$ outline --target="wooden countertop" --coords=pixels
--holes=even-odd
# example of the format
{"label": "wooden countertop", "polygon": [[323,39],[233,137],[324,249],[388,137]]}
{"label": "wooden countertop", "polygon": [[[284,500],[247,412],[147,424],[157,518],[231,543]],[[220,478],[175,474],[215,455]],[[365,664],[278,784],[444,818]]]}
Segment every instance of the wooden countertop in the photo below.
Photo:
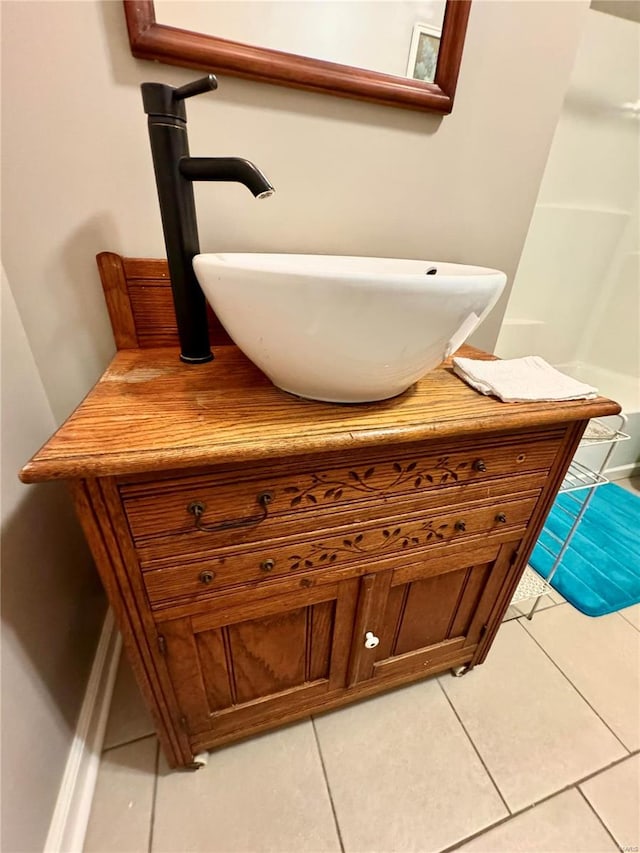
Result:
{"label": "wooden countertop", "polygon": [[[180,363],[176,347],[120,350],[100,380],[62,426],[22,469],[21,480],[26,483],[49,480],[107,476],[196,467],[217,463],[253,460],[376,445],[393,444],[555,424],[617,413],[620,406],[604,398],[571,402],[507,404],[475,392],[453,373],[449,362],[432,371],[401,396],[383,402],[353,405],[326,404],[299,399],[279,390],[234,346],[218,347],[215,361],[194,367]],[[493,357],[465,346],[458,353],[467,357],[486,358]]]}

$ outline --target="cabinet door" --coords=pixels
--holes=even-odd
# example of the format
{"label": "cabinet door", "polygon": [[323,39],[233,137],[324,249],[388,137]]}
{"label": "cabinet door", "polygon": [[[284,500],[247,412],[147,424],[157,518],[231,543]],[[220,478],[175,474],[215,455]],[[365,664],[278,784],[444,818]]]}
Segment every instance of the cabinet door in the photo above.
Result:
{"label": "cabinet door", "polygon": [[421,562],[363,578],[354,637],[354,647],[349,677],[350,686],[371,679],[393,677],[440,668],[470,660],[492,616],[500,589],[506,579],[519,542],[476,547],[444,556],[428,556]]}
{"label": "cabinet door", "polygon": [[359,581],[354,579],[301,590],[270,599],[260,599],[248,594],[246,602],[226,608],[218,601],[213,612],[158,623],[167,666],[183,718],[182,723],[191,735],[210,732],[213,739],[270,719],[275,722],[296,710],[320,699],[325,694],[345,686]]}

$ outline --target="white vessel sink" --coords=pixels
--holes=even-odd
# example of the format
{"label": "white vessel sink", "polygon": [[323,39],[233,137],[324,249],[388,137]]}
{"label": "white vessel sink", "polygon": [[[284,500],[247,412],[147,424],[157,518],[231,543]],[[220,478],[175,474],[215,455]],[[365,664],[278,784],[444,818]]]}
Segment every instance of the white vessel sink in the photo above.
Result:
{"label": "white vessel sink", "polygon": [[[497,270],[431,261],[313,255],[228,253],[197,255],[193,262],[196,275],[209,303],[235,343],[279,388],[296,395],[317,400],[344,403],[377,401],[398,395],[460,347],[493,308],[505,285],[506,276]],[[435,267],[436,274],[426,274]]]}

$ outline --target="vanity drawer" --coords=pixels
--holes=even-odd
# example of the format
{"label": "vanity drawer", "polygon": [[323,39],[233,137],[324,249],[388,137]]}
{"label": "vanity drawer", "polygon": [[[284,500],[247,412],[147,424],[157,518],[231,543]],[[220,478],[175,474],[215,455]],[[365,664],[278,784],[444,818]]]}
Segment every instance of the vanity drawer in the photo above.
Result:
{"label": "vanity drawer", "polygon": [[411,516],[417,513],[433,515],[441,514],[459,505],[491,501],[495,503],[512,500],[517,496],[525,498],[537,495],[546,483],[547,471],[531,473],[433,489],[409,495],[395,495],[387,499],[380,497],[368,502],[360,501],[334,508],[318,509],[316,513],[284,514],[248,529],[213,533],[197,531],[164,537],[146,538],[138,542],[136,552],[143,570],[172,565],[178,562],[206,560],[227,548],[260,548],[265,541],[281,540],[298,541],[302,538],[319,537],[324,530],[340,528],[351,530],[356,526],[390,524],[389,519]]}
{"label": "vanity drawer", "polygon": [[465,539],[493,533],[525,528],[538,500],[536,496],[481,505],[473,504],[430,514],[418,514],[381,523],[340,528],[325,532],[321,539],[312,537],[264,542],[259,549],[222,549],[208,558],[157,569],[142,571],[144,582],[152,606],[166,605],[188,597],[199,596],[237,585],[261,583],[270,579],[332,567],[339,568],[355,562],[371,563],[379,559],[398,556],[404,559],[410,552],[448,543],[457,543]]}
{"label": "vanity drawer", "polygon": [[285,535],[279,528],[286,522],[307,517],[309,527],[330,526],[330,517],[360,504],[381,503],[399,498],[409,502],[428,498],[439,490],[493,482],[497,478],[533,472],[547,472],[559,447],[558,438],[534,439],[527,437],[506,444],[478,442],[462,450],[439,444],[412,455],[365,461],[357,465],[338,467],[316,467],[299,470],[292,462],[285,474],[246,479],[245,468],[200,476],[121,486],[121,492],[132,535],[136,545],[168,537],[176,546],[176,537],[187,538],[190,544],[184,550],[216,547]]}

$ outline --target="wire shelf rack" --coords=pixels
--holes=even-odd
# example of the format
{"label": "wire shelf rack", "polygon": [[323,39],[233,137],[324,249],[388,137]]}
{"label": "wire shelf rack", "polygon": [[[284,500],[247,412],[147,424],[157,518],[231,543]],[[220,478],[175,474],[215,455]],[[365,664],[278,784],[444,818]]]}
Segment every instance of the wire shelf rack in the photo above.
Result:
{"label": "wire shelf rack", "polygon": [[581,441],[581,446],[590,446],[596,444],[614,443],[621,441],[628,440],[630,436],[618,429],[612,427],[598,419],[592,419],[589,423]]}
{"label": "wire shelf rack", "polygon": [[608,482],[607,478],[578,462],[574,459],[571,463],[560,488],[559,492],[560,494],[598,486]]}
{"label": "wire shelf rack", "polygon": [[[567,495],[568,500],[555,504],[556,509],[568,516],[571,524],[568,534],[563,538],[555,534],[548,526],[544,526],[545,540],[539,537],[537,545],[553,557],[553,564],[546,580],[537,574],[531,567],[527,566],[511,602],[512,604],[530,599],[534,602],[527,616],[531,619],[542,597],[551,587],[551,581],[558,568],[576,530],[589,505],[596,488],[610,481],[602,474],[607,468],[616,444],[631,437],[621,429],[597,419],[590,420],[579,447],[588,447],[596,445],[609,445],[596,472],[574,458],[571,463],[558,493]],[[622,413],[616,416],[619,420],[619,427],[624,427],[627,421],[627,416]]]}
{"label": "wire shelf rack", "polygon": [[550,589],[549,584],[528,565],[527,565],[516,590],[511,600],[512,605],[516,603],[541,596],[547,593]]}

